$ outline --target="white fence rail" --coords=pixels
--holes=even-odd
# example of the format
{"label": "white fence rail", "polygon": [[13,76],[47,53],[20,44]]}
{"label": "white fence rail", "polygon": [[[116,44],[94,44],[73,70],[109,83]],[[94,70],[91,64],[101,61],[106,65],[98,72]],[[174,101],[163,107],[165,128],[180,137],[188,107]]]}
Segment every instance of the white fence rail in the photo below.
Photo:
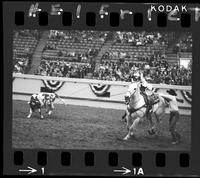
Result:
{"label": "white fence rail", "polygon": [[[59,96],[66,100],[66,102],[70,104],[91,106],[95,107],[99,107],[117,109],[125,109],[124,99],[124,95],[127,90],[128,85],[130,84],[129,82],[111,81],[107,81],[87,79],[62,78],[55,77],[39,76],[33,75],[13,74],[13,99],[25,100],[29,99],[31,94],[41,92],[41,87],[45,87],[45,81],[59,81],[58,83],[62,84],[60,88],[56,91]],[[191,115],[191,93],[192,87],[188,86],[168,85],[152,84],[156,89],[158,93],[166,93],[166,90],[173,88],[177,94],[177,98],[181,99],[185,102],[179,103],[179,107],[182,114]],[[92,90],[89,84],[99,84],[110,85],[108,92],[110,93],[110,97],[100,97],[96,95]]]}

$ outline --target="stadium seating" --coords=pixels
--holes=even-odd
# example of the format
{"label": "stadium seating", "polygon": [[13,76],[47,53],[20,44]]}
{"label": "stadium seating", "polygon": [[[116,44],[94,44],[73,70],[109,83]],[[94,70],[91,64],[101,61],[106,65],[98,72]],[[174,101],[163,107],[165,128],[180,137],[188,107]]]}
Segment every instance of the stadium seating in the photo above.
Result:
{"label": "stadium seating", "polygon": [[[113,36],[114,36],[113,44],[109,47],[111,48],[104,52],[111,55],[107,55],[107,59],[114,60],[118,60],[120,57],[120,53],[125,53],[125,59],[130,61],[134,61],[139,59],[138,58],[146,56],[149,57],[153,55],[157,52],[161,52],[163,53],[167,47],[167,44],[174,38],[170,37],[174,34],[170,32],[167,36],[166,33],[158,33],[138,32],[114,32]],[[106,60],[105,55],[103,55],[101,59]],[[115,53],[119,53],[119,57],[118,55],[112,55]],[[147,36],[151,36],[151,38],[149,37]],[[136,43],[138,42],[139,44]]]}
{"label": "stadium seating", "polygon": [[[14,32],[13,43],[13,62],[15,70],[13,71],[17,72],[24,73],[26,68],[31,61],[30,61],[32,54],[33,54],[38,42],[37,38],[30,32],[29,34],[29,31],[26,31],[26,35],[24,35],[20,33],[21,31],[19,30]],[[27,61],[22,64],[24,65],[22,65],[21,61]]]}
{"label": "stadium seating", "polygon": [[[67,53],[73,52],[86,55],[90,49],[100,50],[104,42],[105,41],[98,37],[100,36],[97,34],[101,34],[101,32],[96,34],[91,32],[91,34],[90,33],[90,31],[88,31],[88,34],[86,32],[86,37],[87,38],[80,38],[81,34],[79,34],[79,31],[61,31],[63,32],[62,34],[63,36],[54,37],[52,38],[50,34],[50,37],[46,44],[46,47],[43,52],[42,57],[46,57],[44,58],[49,59],[56,60],[54,59],[69,61],[73,58],[69,56],[67,56]],[[87,36],[92,34],[93,36],[92,40],[88,40],[90,37]],[[61,52],[65,55],[60,56],[58,55],[60,51]],[[69,37],[69,39],[66,39],[66,37]]]}

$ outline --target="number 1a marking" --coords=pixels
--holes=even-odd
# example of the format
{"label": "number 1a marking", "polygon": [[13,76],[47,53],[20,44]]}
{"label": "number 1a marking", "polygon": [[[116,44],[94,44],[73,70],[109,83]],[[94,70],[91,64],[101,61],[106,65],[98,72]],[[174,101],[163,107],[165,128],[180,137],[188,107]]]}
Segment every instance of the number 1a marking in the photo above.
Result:
{"label": "number 1a marking", "polygon": [[45,167],[41,168],[42,172],[43,175],[44,173],[44,168]]}
{"label": "number 1a marking", "polygon": [[144,172],[142,168],[136,169],[138,168],[133,168],[133,174],[136,175],[144,175]]}

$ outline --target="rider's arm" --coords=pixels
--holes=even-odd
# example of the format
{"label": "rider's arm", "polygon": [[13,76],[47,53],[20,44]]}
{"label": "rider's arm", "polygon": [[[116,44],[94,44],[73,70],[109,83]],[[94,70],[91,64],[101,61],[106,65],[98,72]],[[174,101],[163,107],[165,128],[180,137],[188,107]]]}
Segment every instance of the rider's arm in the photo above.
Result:
{"label": "rider's arm", "polygon": [[146,83],[146,81],[144,77],[143,78],[143,73],[140,74],[140,79],[142,83]]}
{"label": "rider's arm", "polygon": [[142,85],[146,87],[148,90],[152,90],[153,88],[151,84],[147,83],[147,82],[143,76],[143,74],[141,72],[140,78]]}

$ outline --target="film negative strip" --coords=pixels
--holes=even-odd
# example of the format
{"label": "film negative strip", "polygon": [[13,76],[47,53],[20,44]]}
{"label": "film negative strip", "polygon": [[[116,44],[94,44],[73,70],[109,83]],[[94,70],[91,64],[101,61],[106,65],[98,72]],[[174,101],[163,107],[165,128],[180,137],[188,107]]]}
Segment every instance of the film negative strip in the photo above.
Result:
{"label": "film negative strip", "polygon": [[199,137],[200,133],[199,106],[199,87],[200,25],[200,4],[150,3],[116,3],[98,2],[94,3],[74,2],[30,2],[3,2],[3,22],[4,94],[3,145],[4,153],[3,170],[5,175],[47,175],[100,176],[200,176],[200,146]]}

